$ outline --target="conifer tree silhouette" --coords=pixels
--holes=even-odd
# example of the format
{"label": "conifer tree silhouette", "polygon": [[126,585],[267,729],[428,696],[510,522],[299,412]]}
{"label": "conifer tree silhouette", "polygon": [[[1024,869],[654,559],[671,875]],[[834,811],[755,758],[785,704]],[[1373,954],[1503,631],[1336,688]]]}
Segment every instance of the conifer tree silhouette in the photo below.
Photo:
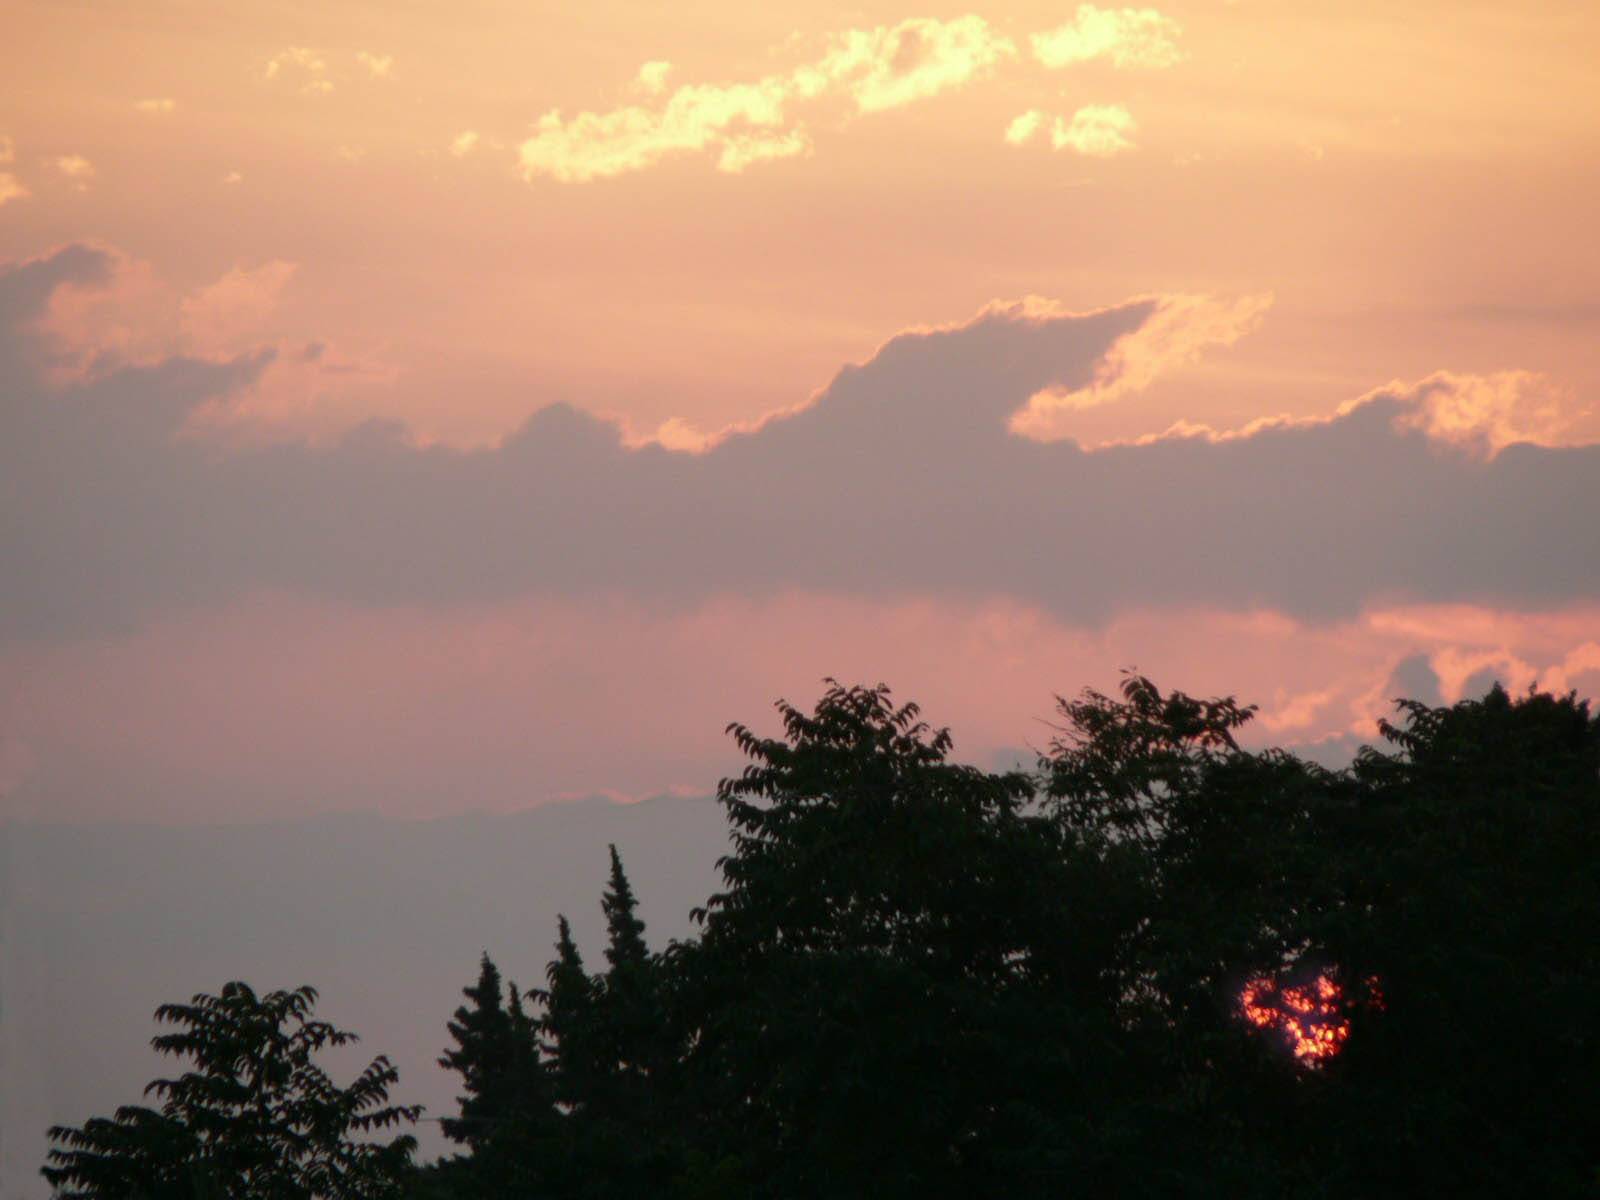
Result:
{"label": "conifer tree silhouette", "polygon": [[447,1028],[457,1045],[441,1057],[438,1064],[461,1074],[465,1093],[460,1099],[460,1117],[443,1119],[440,1126],[447,1137],[476,1151],[495,1139],[512,1121],[532,1119],[549,1100],[532,1021],[523,1010],[520,994],[514,983],[506,987],[506,1002],[503,1006],[501,976],[487,953],[482,954],[478,983],[462,990],[472,1006],[459,1006]]}

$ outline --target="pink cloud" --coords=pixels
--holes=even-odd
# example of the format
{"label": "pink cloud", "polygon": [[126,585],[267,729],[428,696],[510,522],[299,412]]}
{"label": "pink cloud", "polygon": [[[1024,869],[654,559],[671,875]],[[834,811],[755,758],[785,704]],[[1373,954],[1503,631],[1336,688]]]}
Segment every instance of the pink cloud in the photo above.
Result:
{"label": "pink cloud", "polygon": [[[1573,395],[1537,372],[1512,371],[1478,375],[1441,371],[1412,383],[1399,380],[1342,404],[1327,416],[1265,416],[1234,429],[1180,419],[1162,431],[1085,443],[1087,449],[1151,446],[1165,441],[1195,440],[1217,444],[1253,438],[1261,434],[1327,427],[1356,416],[1369,407],[1392,411],[1391,426],[1398,433],[1417,431],[1441,445],[1488,461],[1509,446],[1579,447],[1595,444],[1584,432],[1589,409],[1576,406]],[[1080,410],[1103,401],[1090,389],[1072,406]],[[1179,365],[1181,359],[1158,359],[1159,370]],[[1153,371],[1142,376],[1147,383]]]}
{"label": "pink cloud", "polygon": [[1155,298],[1156,308],[1150,319],[1119,337],[1098,363],[1093,380],[1084,386],[1067,389],[1053,388],[1038,392],[1010,418],[1011,431],[1042,441],[1071,436],[1070,413],[1111,403],[1149,386],[1157,377],[1193,361],[1210,348],[1231,346],[1257,326],[1274,299],[1268,292],[1228,299],[1210,295],[1168,295]]}
{"label": "pink cloud", "polygon": [[272,260],[253,267],[235,266],[217,281],[194,291],[179,302],[183,331],[194,347],[204,352],[216,353],[240,348],[240,343],[253,344],[263,324],[278,306],[283,292],[297,272],[297,264],[281,260]]}
{"label": "pink cloud", "polygon": [[274,260],[251,268],[236,266],[214,282],[187,291],[163,275],[150,261],[134,258],[115,246],[92,241],[29,260],[43,267],[73,248],[95,259],[96,271],[80,278],[64,278],[52,291],[43,310],[28,326],[29,332],[43,342],[53,363],[52,382],[58,387],[133,363],[148,365],[176,354],[215,359],[261,345],[265,327],[296,269],[295,264]]}
{"label": "pink cloud", "polygon": [[175,308],[176,296],[148,262],[135,259],[113,246],[91,241],[62,248],[25,262],[24,269],[55,270],[71,256],[93,264],[93,269],[77,273],[62,273],[38,311],[20,327],[35,341],[45,364],[43,371],[50,384],[58,388],[87,379],[108,362],[150,361],[180,351]]}
{"label": "pink cloud", "polygon": [[[1149,296],[1095,312],[1071,313],[1039,299],[989,305],[968,321],[899,334],[802,403],[746,429],[702,441],[693,429],[670,427],[656,437],[699,452],[629,442],[616,424],[562,403],[541,407],[496,447],[419,446],[398,424],[341,425],[353,386],[385,382],[381,365],[314,345],[269,344],[225,358],[94,353],[61,356],[82,375],[53,391],[29,372],[30,323],[58,291],[87,294],[112,271],[113,256],[83,248],[0,272],[12,384],[0,417],[13,422],[7,478],[30,512],[29,527],[0,540],[0,564],[19,583],[0,617],[0,637],[95,635],[266,589],[443,609],[540,591],[572,600],[613,593],[674,607],[732,593],[762,601],[798,588],[878,600],[912,593],[955,604],[1010,598],[1077,625],[1101,625],[1133,610],[1270,609],[1325,622],[1405,601],[1520,608],[1569,606],[1594,596],[1600,558],[1584,498],[1595,496],[1597,448],[1511,444],[1489,459],[1459,444],[1462,404],[1447,409],[1446,438],[1414,425],[1441,397],[1477,396],[1465,375],[1383,388],[1316,420],[1266,421],[1229,435],[1173,436],[1086,451],[1068,437],[1040,444],[1007,428],[1015,413],[1039,413],[1040,394],[1107,401],[1247,328],[1263,302]],[[194,302],[189,312],[256,318],[279,284],[273,276],[237,273]],[[334,426],[310,445],[301,431],[315,418]]]}
{"label": "pink cloud", "polygon": [[134,258],[115,247],[91,241],[28,261],[27,268],[50,270],[72,253],[93,264],[92,271],[61,274],[37,312],[18,326],[26,342],[11,353],[32,360],[40,382],[54,390],[96,385],[128,369],[155,369],[177,358],[221,365],[243,354],[263,361],[245,385],[194,406],[183,424],[186,432],[214,444],[256,444],[289,441],[326,444],[371,418],[363,399],[375,386],[392,384],[400,372],[371,349],[351,350],[323,339],[299,340],[290,335],[294,317],[286,313],[285,297],[299,266],[281,259],[233,267],[217,280],[188,290],[178,286],[147,261]]}
{"label": "pink cloud", "polygon": [[1589,410],[1576,408],[1572,394],[1536,372],[1506,371],[1485,375],[1466,375],[1440,371],[1417,384],[1413,410],[1397,418],[1398,428],[1420,430],[1432,438],[1455,445],[1489,459],[1511,444],[1522,443],[1550,446],[1576,444],[1569,434],[1579,426]]}
{"label": "pink cloud", "polygon": [[1375,737],[1375,719],[1392,713],[1392,674],[1403,659],[1425,655],[1453,700],[1469,675],[1488,664],[1512,688],[1590,678],[1600,663],[1600,610],[1589,604],[1552,613],[1503,611],[1468,606],[1373,609],[1346,621],[1311,625],[1270,610],[1150,609],[1126,613],[1100,628],[1064,623],[1039,607],[1004,599],[959,604],[915,597],[876,601],[798,590],[763,600],[726,596],[672,610],[616,595],[573,601],[540,594],[443,612],[406,606],[376,609],[273,593],[159,622],[134,635],[0,648],[0,719],[9,734],[0,762],[14,779],[16,812],[67,819],[264,817],[325,809],[366,808],[411,815],[513,808],[571,795],[642,796],[675,789],[703,793],[740,764],[722,730],[731,719],[766,728],[778,696],[806,705],[818,694],[821,676],[890,685],[956,734],[958,754],[976,763],[1050,741],[1054,696],[1088,685],[1111,690],[1126,667],[1195,693],[1231,693],[1262,706],[1251,744]]}

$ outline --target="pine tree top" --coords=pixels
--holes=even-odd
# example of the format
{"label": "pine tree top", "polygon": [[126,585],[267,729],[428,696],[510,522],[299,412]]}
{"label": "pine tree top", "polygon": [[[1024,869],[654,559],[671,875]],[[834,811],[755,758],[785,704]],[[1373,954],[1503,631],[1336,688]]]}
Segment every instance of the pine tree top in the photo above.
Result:
{"label": "pine tree top", "polygon": [[643,937],[645,924],[637,915],[637,901],[625,873],[615,843],[609,846],[611,867],[610,878],[607,889],[602,898],[602,907],[607,919],[609,942],[606,952],[607,960],[614,969],[624,963],[644,962],[649,958],[649,952]]}

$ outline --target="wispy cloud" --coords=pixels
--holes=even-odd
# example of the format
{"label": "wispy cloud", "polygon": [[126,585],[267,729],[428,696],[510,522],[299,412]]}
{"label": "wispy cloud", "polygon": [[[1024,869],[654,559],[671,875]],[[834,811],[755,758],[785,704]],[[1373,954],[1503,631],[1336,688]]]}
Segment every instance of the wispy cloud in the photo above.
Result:
{"label": "wispy cloud", "polygon": [[1038,109],[1031,109],[1019,115],[1008,124],[1004,136],[1005,141],[1013,145],[1022,145],[1032,138],[1045,121],[1046,115]]}
{"label": "wispy cloud", "polygon": [[1031,35],[1029,43],[1040,64],[1053,69],[1104,59],[1119,68],[1166,68],[1182,60],[1183,55],[1177,43],[1182,31],[1179,23],[1153,9],[1101,9],[1091,4],[1081,4],[1073,21],[1052,30]]}
{"label": "wispy cloud", "polygon": [[263,77],[268,80],[282,80],[298,84],[298,92],[307,95],[327,95],[335,90],[336,83],[362,79],[373,80],[392,78],[395,60],[393,55],[364,50],[334,52],[313,46],[291,45],[269,58],[263,69]]}
{"label": "wispy cloud", "polygon": [[672,69],[672,64],[665,60],[651,60],[641,65],[634,81],[635,89],[645,94],[652,95],[660,94],[665,88],[667,77]]}
{"label": "wispy cloud", "polygon": [[176,101],[171,98],[147,98],[137,101],[135,107],[139,112],[151,115],[168,115],[176,110]]}
{"label": "wispy cloud", "polygon": [[674,92],[663,108],[654,110],[634,105],[605,113],[583,112],[569,120],[554,111],[541,117],[535,135],[520,146],[521,171],[528,180],[544,175],[562,182],[581,182],[643,169],[674,152],[717,149],[719,170],[736,172],[752,161],[803,153],[808,143],[801,131],[784,129],[786,105],[792,94],[788,80],[773,75],[755,84],[726,86],[685,86]]}
{"label": "wispy cloud", "polygon": [[1134,148],[1131,136],[1137,129],[1137,122],[1123,105],[1083,106],[1074,113],[1070,123],[1058,119],[1052,133],[1052,146],[1057,149],[1069,147],[1082,154],[1095,157],[1109,157]]}
{"label": "wispy cloud", "polygon": [[[816,101],[845,99],[859,115],[884,113],[962,89],[1021,57],[1017,45],[978,14],[947,19],[913,18],[891,25],[849,30],[829,36],[822,55],[788,70],[743,83],[685,84],[669,93],[665,83],[671,64],[659,59],[644,63],[631,85],[632,92],[661,100],[566,116],[558,109],[543,114],[533,135],[519,146],[523,177],[582,182],[646,169],[672,153],[712,151],[722,172],[739,172],[752,163],[807,154],[814,143],[806,118]],[[1101,10],[1085,5],[1075,24],[1035,37],[1035,54],[1052,67],[1103,57],[1117,67],[1165,65],[1176,60],[1177,25],[1152,10]],[[1082,122],[1058,125],[1059,136],[1084,153],[1105,155],[1129,147],[1133,123],[1125,108],[1083,110]],[[1008,141],[1026,140],[1044,116],[1025,114],[1007,132]]]}
{"label": "wispy cloud", "polygon": [[58,172],[72,182],[78,190],[87,190],[90,182],[97,174],[97,170],[87,158],[79,154],[72,154],[58,157],[52,163]]}
{"label": "wispy cloud", "polygon": [[[11,200],[23,198],[29,195],[28,189],[21,184],[14,174],[8,171],[0,171],[0,207]],[[12,139],[6,135],[0,135],[0,166],[10,165],[15,159],[15,148]]]}
{"label": "wispy cloud", "polygon": [[307,46],[290,46],[268,60],[264,70],[265,77],[269,79],[276,78],[287,69],[294,69],[318,76],[327,71],[327,62],[320,51]]}
{"label": "wispy cloud", "polygon": [[990,72],[998,63],[1017,54],[1014,43],[994,31],[985,19],[973,14],[946,21],[923,18],[905,20],[894,26],[844,32],[835,39],[835,46],[817,65],[795,72],[800,88],[839,86],[846,90],[861,112],[877,112],[901,107],[961,86]]}
{"label": "wispy cloud", "polygon": [[474,131],[468,130],[460,133],[452,141],[450,145],[450,153],[456,157],[463,157],[471,152],[476,147],[480,140],[479,134]]}
{"label": "wispy cloud", "polygon": [[[1055,150],[1070,149],[1090,157],[1110,157],[1136,148],[1131,136],[1137,131],[1137,123],[1125,106],[1119,105],[1092,105],[1079,108],[1069,120],[1056,116],[1050,128],[1050,143]],[[1022,146],[1045,128],[1048,115],[1037,109],[1031,109],[1014,118],[1005,131],[1004,138],[1009,144]]]}
{"label": "wispy cloud", "polygon": [[388,77],[391,73],[394,63],[393,55],[381,55],[362,50],[357,52],[356,59],[359,64],[366,68],[373,78]]}

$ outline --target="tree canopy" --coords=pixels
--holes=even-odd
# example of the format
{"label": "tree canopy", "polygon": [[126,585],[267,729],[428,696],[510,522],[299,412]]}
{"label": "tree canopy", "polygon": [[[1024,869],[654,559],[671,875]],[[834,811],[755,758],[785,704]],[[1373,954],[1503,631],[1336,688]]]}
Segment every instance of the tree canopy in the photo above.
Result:
{"label": "tree canopy", "polygon": [[408,1133],[384,1142],[361,1137],[416,1120],[420,1108],[386,1103],[397,1071],[380,1055],[347,1087],[337,1088],[313,1059],[318,1050],[355,1041],[355,1035],[310,1017],[318,994],[313,987],[258,995],[243,982],[229,982],[218,995],[197,994],[186,1004],[165,1004],[156,1010],[156,1020],[179,1027],[151,1040],[157,1052],[188,1061],[189,1069],[176,1078],[154,1080],[145,1090],[161,1098],[161,1109],[124,1105],[110,1118],[94,1118],[81,1128],[54,1127],[45,1176],[62,1200],[387,1200],[400,1195],[416,1142]]}
{"label": "tree canopy", "polygon": [[[1398,1197],[1418,1194],[1596,1196],[1600,1181],[1600,724],[1574,696],[1490,694],[1443,708],[1407,701],[1347,770],[1329,771],[1278,749],[1244,750],[1238,738],[1255,711],[1228,698],[1198,699],[1129,675],[1116,697],[1090,691],[1058,704],[1059,729],[1031,772],[991,773],[953,760],[953,739],[883,687],[830,686],[812,712],[780,702],[778,737],[729,726],[749,765],[717,790],[731,836],[720,888],[695,914],[697,935],[653,950],[616,845],[600,901],[608,933],[602,966],[590,971],[563,916],[541,990],[506,989],[487,954],[446,1032],[454,1043],[440,1061],[463,1075],[460,1113],[444,1126],[465,1153],[414,1170],[400,1145],[352,1152],[326,1131],[405,1112],[377,1106],[392,1075],[380,1059],[352,1090],[310,1089],[332,1116],[314,1129],[347,1190],[280,1194],[358,1196],[369,1165],[417,1197],[965,1197]],[[225,1053],[230,1083],[154,1084],[169,1104],[62,1132],[46,1173],[66,1196],[191,1195],[159,1189],[268,1161],[298,1170],[299,1107],[258,1099],[282,1084]],[[224,991],[238,1010],[221,1027],[268,1028],[241,991]],[[167,1018],[203,1027],[218,1000],[200,998]],[[276,1022],[303,1017],[304,1002],[272,995]],[[211,1054],[205,1038],[166,1047]]]}

